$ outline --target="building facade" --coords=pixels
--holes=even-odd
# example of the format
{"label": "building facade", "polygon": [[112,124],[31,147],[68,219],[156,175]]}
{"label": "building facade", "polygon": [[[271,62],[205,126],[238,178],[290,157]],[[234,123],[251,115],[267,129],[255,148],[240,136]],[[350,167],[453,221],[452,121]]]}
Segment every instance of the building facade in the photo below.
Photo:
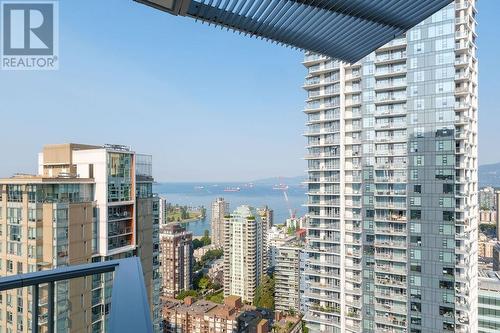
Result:
{"label": "building facade", "polygon": [[274,214],[273,210],[266,206],[257,210],[258,214],[260,215],[262,228],[262,246],[263,252],[262,256],[263,266],[264,273],[268,271],[272,268],[271,259],[269,255],[270,254],[268,241],[269,239],[268,235],[269,231],[273,225],[273,220]]}
{"label": "building facade", "polygon": [[179,224],[175,223],[171,223],[160,228],[160,262],[162,278],[162,295],[169,297],[176,297],[180,291],[192,289],[192,271],[194,263],[193,258],[192,232],[189,232]]}
{"label": "building facade", "polygon": [[239,296],[245,303],[252,303],[254,299],[255,290],[258,285],[265,270],[263,259],[263,253],[264,251],[263,230],[261,218],[255,208],[243,205],[238,207],[235,211],[225,218],[224,227],[224,295],[225,297],[232,295]]}
{"label": "building facade", "polygon": [[479,191],[479,201],[480,209],[483,210],[487,210],[491,211],[496,209],[496,204],[495,189],[492,187],[488,186],[488,187],[481,188]]}
{"label": "building facade", "polygon": [[168,223],[167,219],[168,207],[168,203],[166,198],[161,196],[159,196],[159,222],[160,226],[163,226],[167,224]]}
{"label": "building facade", "polygon": [[223,247],[224,241],[224,219],[227,213],[229,215],[229,203],[224,200],[224,198],[220,197],[215,200],[212,204],[211,215],[211,243],[218,247]]}
{"label": "building facade", "polygon": [[307,117],[308,208],[307,243],[305,319],[311,332],[477,332],[477,256],[478,200],[477,157],[477,97],[476,16],[475,1],[457,0],[408,31],[355,64],[345,64],[314,54],[307,54],[304,61],[308,73],[304,87],[309,95],[305,109]]}
{"label": "building facade", "polygon": [[500,331],[500,273],[493,271],[480,271],[478,281],[479,289],[478,312],[479,323],[478,326],[478,333],[495,333]]}
{"label": "building facade", "polygon": [[175,333],[179,332],[186,333],[235,333],[240,332],[239,318],[242,307],[241,299],[232,296],[226,298],[223,305],[203,300],[194,301],[191,297],[186,297],[184,301],[170,300],[166,301],[163,308],[164,324],[164,333]]}
{"label": "building facade", "polygon": [[275,310],[284,313],[289,313],[296,314],[300,313],[300,294],[301,286],[300,275],[301,273],[300,268],[301,266],[300,261],[302,257],[303,247],[301,243],[297,241],[293,241],[276,248],[276,264],[274,272],[275,276]]}
{"label": "building facade", "polygon": [[[0,262],[5,262],[0,271],[2,276],[55,268],[62,266],[123,258],[129,256],[139,256],[142,263],[146,286],[150,301],[151,317],[159,330],[158,299],[158,260],[157,217],[153,208],[152,181],[151,171],[147,175],[135,167],[137,154],[122,146],[93,146],[77,144],[46,145],[39,157],[38,175],[19,174],[13,177],[0,180],[0,228],[4,229]],[[56,332],[105,332],[109,310],[112,282],[112,274],[105,273],[89,279],[58,283],[55,303],[58,316],[55,326]],[[6,316],[0,320],[1,331],[29,332],[31,316],[28,310],[27,290],[18,290],[17,295],[7,292],[7,298],[16,300],[17,307],[13,306],[14,302],[4,303]],[[150,156],[143,155],[146,160],[151,161]]]}

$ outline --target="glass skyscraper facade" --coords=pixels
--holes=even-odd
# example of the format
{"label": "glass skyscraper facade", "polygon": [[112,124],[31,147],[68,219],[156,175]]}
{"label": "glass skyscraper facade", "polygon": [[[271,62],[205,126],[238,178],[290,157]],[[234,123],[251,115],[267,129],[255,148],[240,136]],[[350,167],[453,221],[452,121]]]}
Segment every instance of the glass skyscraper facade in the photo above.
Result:
{"label": "glass skyscraper facade", "polygon": [[456,0],[400,37],[385,45],[355,64],[346,64],[315,54],[307,54],[303,64],[309,69],[304,86],[308,94],[305,110],[307,120],[308,212],[304,302],[306,309],[305,319],[310,332],[477,332],[477,228],[478,224],[477,141],[477,75],[475,1]]}

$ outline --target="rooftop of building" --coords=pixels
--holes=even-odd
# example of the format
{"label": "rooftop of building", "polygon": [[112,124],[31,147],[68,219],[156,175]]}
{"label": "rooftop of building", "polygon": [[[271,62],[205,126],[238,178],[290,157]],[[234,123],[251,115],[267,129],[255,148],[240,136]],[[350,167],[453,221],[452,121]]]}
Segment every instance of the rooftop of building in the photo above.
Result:
{"label": "rooftop of building", "polygon": [[39,175],[29,174],[23,174],[17,173],[10,177],[6,178],[0,178],[0,183],[3,184],[21,185],[30,184],[53,184],[90,183],[94,183],[94,178],[80,178],[76,175],[65,175],[61,174],[56,177],[51,177]]}
{"label": "rooftop of building", "polygon": [[285,315],[277,314],[276,320],[274,321],[273,328],[274,328],[276,333],[287,333],[298,324],[300,325],[301,323],[301,316],[297,316]]}
{"label": "rooftop of building", "polygon": [[220,304],[202,299],[200,300],[196,300],[191,297],[186,297],[183,301],[175,299],[167,298],[162,299],[164,310],[171,311],[182,314],[187,314],[200,316],[201,315],[207,315],[225,319],[228,320],[237,320],[243,308],[244,309],[240,296],[229,296],[224,299],[224,304]]}
{"label": "rooftop of building", "polygon": [[483,291],[491,291],[500,292],[500,271],[484,270],[479,269],[478,273],[478,277],[479,289]]}
{"label": "rooftop of building", "polygon": [[160,228],[160,234],[166,236],[174,236],[189,235],[187,234],[192,235],[192,232],[188,231],[185,227],[178,223],[168,223]]}
{"label": "rooftop of building", "polygon": [[190,302],[190,297],[186,297],[185,301],[173,299],[164,299],[163,307],[167,309],[174,310],[178,313],[187,313],[191,314],[202,315],[206,313],[212,309],[217,306],[217,304],[206,300],[201,300]]}

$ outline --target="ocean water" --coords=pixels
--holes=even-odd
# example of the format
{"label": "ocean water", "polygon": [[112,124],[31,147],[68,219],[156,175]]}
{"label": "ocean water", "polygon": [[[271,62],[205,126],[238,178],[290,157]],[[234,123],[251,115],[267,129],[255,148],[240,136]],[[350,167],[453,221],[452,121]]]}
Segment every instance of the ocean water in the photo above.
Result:
{"label": "ocean water", "polygon": [[[202,236],[205,230],[210,230],[211,203],[218,197],[222,197],[229,202],[230,210],[234,210],[237,206],[246,204],[257,208],[267,206],[274,211],[274,224],[282,224],[290,216],[288,207],[299,216],[304,216],[306,209],[302,206],[306,200],[305,188],[299,185],[290,185],[286,192],[289,200],[289,207],[286,203],[283,191],[274,189],[272,184],[255,184],[252,188],[248,184],[240,183],[158,183],[154,185],[154,192],[162,196],[166,197],[168,202],[175,204],[191,206],[204,206],[207,210],[207,217],[203,220],[186,224],[187,229],[192,231],[195,236]],[[224,188],[234,188],[239,186],[240,192],[225,192]]]}

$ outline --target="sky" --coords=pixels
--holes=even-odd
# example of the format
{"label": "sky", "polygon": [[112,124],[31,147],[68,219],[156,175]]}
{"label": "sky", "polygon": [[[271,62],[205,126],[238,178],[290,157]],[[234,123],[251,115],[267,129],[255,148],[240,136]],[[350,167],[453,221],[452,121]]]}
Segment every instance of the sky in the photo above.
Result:
{"label": "sky", "polygon": [[[221,29],[183,17],[175,17],[129,0],[60,0],[59,5],[60,62],[58,71],[0,72],[0,148],[2,152],[0,177],[9,176],[16,172],[36,172],[36,155],[44,144],[70,142],[96,144],[113,143],[129,145],[137,152],[152,154],[154,175],[157,181],[246,181],[276,176],[295,176],[303,174],[306,166],[302,157],[305,153],[304,125],[305,117],[302,111],[306,95],[301,87],[306,71],[301,62],[304,55],[299,51]],[[496,95],[500,92],[499,31],[496,21],[500,8],[500,0],[480,0],[478,26],[480,115],[479,134],[481,164],[500,162],[499,136],[500,112]]]}

